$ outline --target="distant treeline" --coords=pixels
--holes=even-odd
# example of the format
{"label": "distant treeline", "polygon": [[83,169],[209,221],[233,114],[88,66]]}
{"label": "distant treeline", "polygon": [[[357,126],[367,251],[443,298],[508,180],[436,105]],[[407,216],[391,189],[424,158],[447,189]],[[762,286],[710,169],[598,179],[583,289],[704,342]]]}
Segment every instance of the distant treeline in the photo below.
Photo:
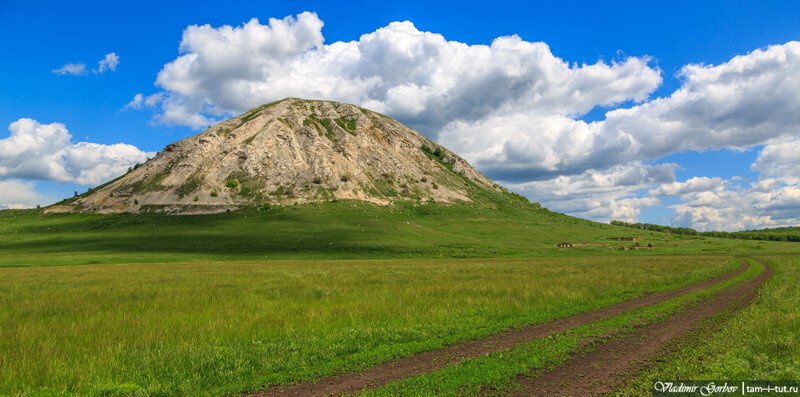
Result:
{"label": "distant treeline", "polygon": [[671,233],[676,234],[700,236],[753,240],[778,241],[800,242],[800,227],[788,227],[732,232],[716,231],[704,232],[700,232],[692,228],[682,227],[673,227],[647,223],[630,223],[616,220],[612,220],[610,223],[616,226],[622,226],[637,229]]}

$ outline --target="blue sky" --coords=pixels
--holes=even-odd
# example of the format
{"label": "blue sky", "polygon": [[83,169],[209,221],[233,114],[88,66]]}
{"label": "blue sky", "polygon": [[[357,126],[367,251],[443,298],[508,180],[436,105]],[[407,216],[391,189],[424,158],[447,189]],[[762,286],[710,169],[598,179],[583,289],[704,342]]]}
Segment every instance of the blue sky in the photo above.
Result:
{"label": "blue sky", "polygon": [[[187,102],[197,100],[221,104],[226,93],[184,92],[170,82],[156,83],[158,72],[177,59],[184,30],[191,25],[240,27],[254,17],[262,24],[310,11],[323,23],[324,43],[349,42],[399,21],[411,21],[416,31],[437,33],[447,40],[471,45],[491,45],[497,37],[515,35],[523,42],[546,43],[553,58],[577,67],[601,63],[611,65],[634,59],[644,62],[631,74],[651,73],[635,83],[644,87],[621,92],[617,100],[605,101],[601,93],[617,86],[599,86],[588,106],[565,105],[561,116],[588,123],[603,123],[609,110],[641,106],[657,98],[668,98],[686,84],[687,78],[678,76],[686,65],[697,64],[713,67],[770,46],[782,46],[800,38],[800,3],[790,1],[752,2],[673,2],[658,4],[631,2],[557,4],[553,2],[532,3],[442,2],[225,2],[140,2],[125,4],[110,2],[55,2],[44,5],[27,2],[0,2],[0,31],[5,62],[0,63],[0,139],[9,137],[11,123],[26,117],[39,124],[20,128],[21,133],[58,122],[72,135],[71,143],[90,142],[102,145],[126,143],[144,152],[158,151],[168,143],[197,132],[197,123],[164,118],[168,100],[152,106],[125,107],[140,92],[144,97],[158,93]],[[474,115],[439,120],[390,105],[387,99],[364,96],[361,105],[379,99],[382,109],[465,156],[482,171],[518,191],[557,210],[597,220],[622,219],[707,228],[735,229],[793,224],[798,218],[794,175],[798,159],[790,154],[798,134],[792,132],[798,121],[791,118],[775,126],[742,125],[739,133],[720,133],[719,144],[703,142],[682,145],[679,138],[662,150],[603,162],[602,149],[588,148],[587,159],[547,164],[524,160],[526,153],[480,153],[457,143],[482,131],[480,126],[526,116],[532,102],[498,102],[498,107],[513,108],[513,114],[487,114],[468,108]],[[0,195],[0,205],[44,204],[90,186],[93,177],[77,177],[85,147],[72,150],[65,162],[68,175],[29,164],[10,171],[23,156],[4,155],[0,144],[0,182],[6,191],[30,189],[29,195]],[[729,124],[749,122],[720,114],[708,114],[698,122],[694,110],[685,116],[691,123],[729,131]],[[506,139],[506,144],[519,135],[526,135],[526,141],[535,142],[538,132],[528,122],[526,127],[508,124],[507,131],[485,139]],[[235,113],[256,99],[195,112],[212,121]],[[771,201],[747,222],[736,221],[736,212],[751,209],[753,201]],[[99,61],[112,52],[120,58],[116,69],[96,74]],[[76,76],[52,72],[68,63],[86,64],[86,72]],[[710,205],[698,197],[701,188],[716,194],[716,204]],[[768,129],[760,139],[744,139],[755,127]],[[125,162],[115,150],[106,148],[116,168]],[[300,87],[297,96],[325,96],[307,87]],[[210,74],[190,77],[224,81],[231,76]],[[590,134],[619,136],[620,131],[607,132],[603,126]],[[11,152],[24,141],[7,141],[5,148]],[[777,81],[796,82],[796,75],[776,76]],[[351,99],[335,88],[331,99]],[[731,202],[740,199],[739,207],[724,207],[719,201]],[[749,107],[775,108],[766,100]],[[263,102],[286,92],[264,93]],[[28,162],[47,147],[25,154]],[[620,82],[627,75],[612,68],[607,73],[618,73]],[[624,175],[637,174],[643,179],[637,182]],[[545,120],[547,115],[540,112],[535,120]],[[529,61],[528,55],[517,55],[522,62]],[[107,167],[99,159],[92,167]],[[668,112],[688,107],[681,103]],[[797,68],[792,57],[787,67]],[[531,158],[541,155],[531,148]],[[762,196],[766,185],[770,197]],[[781,208],[779,217],[771,208]],[[559,132],[569,139],[571,132]],[[202,54],[203,48],[189,49]]]}

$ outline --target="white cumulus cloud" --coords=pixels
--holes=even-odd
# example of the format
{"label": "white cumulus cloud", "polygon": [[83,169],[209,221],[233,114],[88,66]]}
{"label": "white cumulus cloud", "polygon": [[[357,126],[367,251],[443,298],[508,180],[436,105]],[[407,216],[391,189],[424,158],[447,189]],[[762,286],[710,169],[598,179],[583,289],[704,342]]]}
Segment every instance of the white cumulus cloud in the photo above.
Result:
{"label": "white cumulus cloud", "polygon": [[152,107],[156,105],[162,99],[163,95],[162,93],[158,93],[147,96],[141,93],[137,93],[124,107],[123,109],[131,109],[140,110],[146,107]]}
{"label": "white cumulus cloud", "polygon": [[[755,162],[751,165],[751,169],[760,173],[760,175],[770,178],[780,179],[784,181],[797,184],[800,183],[800,139],[788,141],[768,144],[760,152]],[[800,130],[796,133],[800,136]]]}
{"label": "white cumulus cloud", "polygon": [[643,208],[660,205],[659,199],[654,196],[639,197],[639,192],[665,184],[674,184],[676,164],[645,165],[639,162],[633,162],[628,164],[615,166],[607,170],[590,170],[578,175],[562,175],[550,179],[508,185],[511,189],[519,192],[555,211],[567,213],[585,218],[603,221],[613,219],[631,222],[637,219]]}
{"label": "white cumulus cloud", "polygon": [[800,224],[800,186],[775,179],[765,178],[749,184],[742,184],[738,178],[725,179],[717,177],[695,177],[682,182],[667,183],[649,191],[646,197],[676,197],[680,199],[678,204],[669,206],[676,212],[671,224],[678,226],[685,226],[705,231],[714,230],[725,230],[730,231],[785,226],[795,226]]}
{"label": "white cumulus cloud", "polygon": [[145,161],[152,153],[143,152],[134,146],[123,143],[108,145],[86,142],[72,143],[72,136],[64,125],[59,123],[43,124],[28,118],[22,118],[9,125],[10,136],[0,140],[0,178],[5,179],[11,178],[37,180],[48,180],[64,182],[73,182],[84,185],[95,185],[122,174],[132,165]]}
{"label": "white cumulus cloud", "polygon": [[448,40],[440,34],[418,30],[411,22],[393,22],[354,41],[325,44],[322,32],[323,23],[315,14],[306,12],[293,17],[270,19],[266,25],[254,19],[241,26],[190,26],[184,32],[180,47],[181,55],[160,70],[156,83],[165,90],[160,118],[163,122],[203,127],[216,118],[242,111],[261,103],[290,96],[351,102],[391,115],[433,137],[446,125],[455,121],[477,121],[501,110],[514,109],[542,115],[580,116],[597,106],[609,106],[630,100],[641,101],[661,83],[660,70],[649,65],[649,58],[630,57],[608,63],[601,61],[591,64],[571,64],[554,55],[545,43],[525,41],[517,36],[498,37],[489,45],[474,45]]}
{"label": "white cumulus cloud", "polygon": [[[757,50],[719,65],[690,65],[681,70],[682,86],[668,97],[659,98],[628,108],[609,111],[603,121],[588,123],[567,117],[543,117],[528,113],[497,113],[473,123],[455,122],[445,127],[440,140],[469,159],[483,171],[496,179],[509,181],[542,180],[528,185],[538,189],[524,190],[529,197],[542,198],[537,192],[555,188],[566,179],[571,193],[558,200],[546,197],[541,199],[545,204],[572,214],[600,220],[617,218],[623,220],[639,213],[628,210],[631,205],[641,209],[654,204],[651,200],[663,196],[679,197],[682,203],[671,207],[677,213],[673,221],[677,225],[694,227],[703,230],[730,230],[798,224],[800,209],[792,200],[800,182],[800,95],[800,42],[789,43]],[[594,192],[580,182],[589,175],[613,174],[623,165],[660,158],[671,153],[725,148],[739,150],[765,144],[752,168],[759,173],[759,180],[746,187],[720,178],[698,177],[651,186],[647,195],[630,194],[622,183],[611,193],[595,192],[582,198],[583,192]]]}
{"label": "white cumulus cloud", "polygon": [[[126,107],[136,109],[155,108],[160,122],[201,128],[258,104],[290,96],[347,101],[390,115],[459,153],[487,175],[560,211],[600,220],[617,219],[633,220],[647,206],[659,205],[661,197],[678,197],[675,223],[727,229],[782,224],[796,218],[791,198],[798,182],[800,143],[800,41],[757,49],[716,65],[692,64],[684,66],[677,75],[681,87],[663,98],[648,98],[662,84],[661,70],[646,56],[629,56],[576,65],[556,56],[546,43],[526,41],[518,36],[498,37],[486,46],[448,40],[439,33],[420,31],[410,22],[392,22],[353,41],[325,43],[322,20],[309,11],[289,18],[269,19],[265,25],[255,18],[239,26],[189,26],[184,30],[177,58],[163,66],[155,80],[160,92],[136,95]],[[751,168],[759,173],[759,180],[744,188],[732,180],[700,177],[676,182],[673,165],[651,165],[663,157],[676,152],[724,149],[740,150],[764,146]],[[587,123],[579,118],[597,107],[609,109],[602,120]],[[759,211],[750,218],[734,216],[736,210],[755,208]]]}
{"label": "white cumulus cloud", "polygon": [[[681,70],[682,86],[668,97],[654,99],[632,107],[609,111],[604,120],[592,123],[561,116],[542,116],[523,108],[496,112],[476,122],[454,122],[443,129],[442,142],[471,160],[489,175],[502,180],[536,179],[553,175],[581,173],[589,169],[603,169],[632,161],[653,160],[675,152],[727,148],[742,149],[795,137],[800,129],[800,71],[800,42],[789,42],[735,57],[722,65],[688,65]],[[772,147],[764,154],[774,156],[780,148]]]}
{"label": "white cumulus cloud", "polygon": [[700,192],[683,196],[681,203],[672,206],[676,214],[672,223],[681,226],[689,226],[699,230],[734,230],[757,229],[770,227],[793,226],[800,224],[800,187],[796,185],[789,185],[779,184],[765,191],[759,188],[757,184],[751,187],[742,187],[727,181],[714,191]]}
{"label": "white cumulus cloud", "polygon": [[681,182],[676,181],[660,185],[657,189],[651,190],[649,194],[653,196],[673,196],[710,191],[722,185],[722,179],[718,177],[693,177],[685,181]]}
{"label": "white cumulus cloud", "polygon": [[671,153],[686,150],[698,151],[722,148],[747,148],[778,139],[795,136],[800,128],[800,98],[797,94],[800,90],[800,42],[791,42],[756,50],[719,65],[687,65],[680,74],[684,84],[669,97],[656,99],[629,109],[614,110],[608,113],[601,134],[609,141],[631,140],[631,145],[618,155],[617,162],[629,159],[655,158]]}
{"label": "white cumulus cloud", "polygon": [[103,73],[107,71],[115,71],[120,62],[119,57],[116,53],[112,52],[105,55],[103,59],[98,62],[98,67],[95,72],[98,73]]}
{"label": "white cumulus cloud", "polygon": [[10,180],[0,180],[0,209],[14,209],[29,208],[42,203],[45,199],[43,196],[36,192],[35,187],[30,181]]}

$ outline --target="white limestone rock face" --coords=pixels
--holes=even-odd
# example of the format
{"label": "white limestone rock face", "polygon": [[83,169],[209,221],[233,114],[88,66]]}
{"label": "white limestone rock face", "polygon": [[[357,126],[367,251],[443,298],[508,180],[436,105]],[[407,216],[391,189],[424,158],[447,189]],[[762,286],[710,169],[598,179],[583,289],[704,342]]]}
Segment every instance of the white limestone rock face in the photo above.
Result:
{"label": "white limestone rock face", "polygon": [[463,159],[389,117],[350,104],[289,98],[257,107],[239,116],[217,124],[199,134],[169,145],[156,156],[120,178],[99,187],[69,203],[50,207],[51,212],[77,211],[114,213],[121,212],[160,211],[180,213],[212,213],[251,205],[274,204],[278,205],[344,199],[362,200],[379,204],[389,204],[395,201],[430,201],[444,203],[471,200],[470,191],[481,189],[502,192],[501,188],[478,172]]}

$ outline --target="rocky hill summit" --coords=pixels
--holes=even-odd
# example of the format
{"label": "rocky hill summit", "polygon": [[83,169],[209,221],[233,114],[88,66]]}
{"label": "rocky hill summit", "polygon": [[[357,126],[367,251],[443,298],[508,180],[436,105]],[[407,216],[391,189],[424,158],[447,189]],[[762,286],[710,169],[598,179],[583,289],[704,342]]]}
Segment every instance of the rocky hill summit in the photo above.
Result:
{"label": "rocky hill summit", "polygon": [[288,204],[345,199],[368,201],[378,204],[407,201],[448,203],[473,200],[477,194],[506,194],[505,190],[481,174],[460,157],[391,118],[363,108],[343,103],[289,98],[257,107],[241,115],[219,123],[198,134],[167,146],[152,159],[131,169],[128,173],[110,182],[50,207],[49,212],[125,212],[158,211],[181,213],[207,213],[263,204]]}

